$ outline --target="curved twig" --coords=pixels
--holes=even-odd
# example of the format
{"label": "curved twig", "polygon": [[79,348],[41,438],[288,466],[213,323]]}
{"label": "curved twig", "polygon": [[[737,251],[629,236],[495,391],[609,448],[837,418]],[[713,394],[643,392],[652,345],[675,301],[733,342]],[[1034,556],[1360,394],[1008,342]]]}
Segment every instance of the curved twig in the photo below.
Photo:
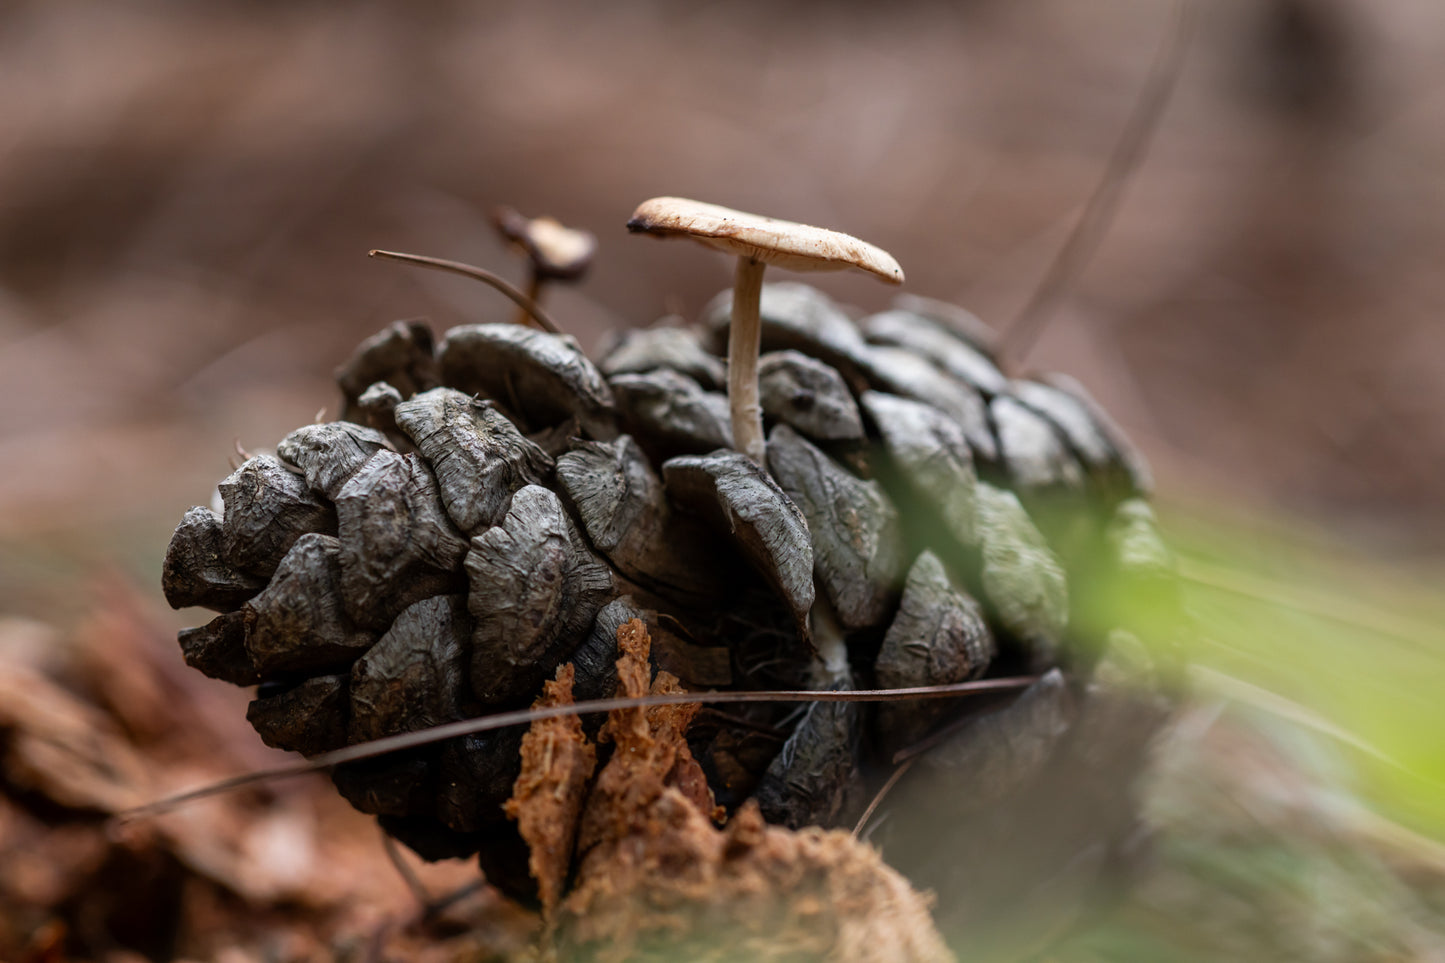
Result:
{"label": "curved twig", "polygon": [[1174,90],[1193,29],[1195,14],[1194,0],[1178,0],[1172,25],[1158,52],[1137,101],[1099,183],[1087,203],[1085,210],[1026,306],[1003,334],[999,352],[1017,367],[1047,325],[1055,307],[1086,266],[1116,214],[1125,186],[1140,164]]}
{"label": "curved twig", "polygon": [[550,316],[532,299],[501,277],[487,270],[461,262],[405,253],[374,249],[369,252],[369,256],[387,258],[465,276],[488,284],[506,296],[533,318],[541,329],[553,334],[562,334],[561,330]]}
{"label": "curved twig", "polygon": [[728,704],[767,702],[875,702],[956,697],[975,693],[1024,689],[1038,680],[1037,676],[1016,676],[925,687],[873,690],[824,690],[735,691],[679,693],[586,701],[572,704],[511,711],[464,720],[353,745],[273,768],[252,771],[134,808],[115,815],[112,821],[123,822],[172,810],[185,803],[220,794],[257,783],[302,775],[462,736],[522,725],[538,720],[612,711],[619,709],[692,704]]}

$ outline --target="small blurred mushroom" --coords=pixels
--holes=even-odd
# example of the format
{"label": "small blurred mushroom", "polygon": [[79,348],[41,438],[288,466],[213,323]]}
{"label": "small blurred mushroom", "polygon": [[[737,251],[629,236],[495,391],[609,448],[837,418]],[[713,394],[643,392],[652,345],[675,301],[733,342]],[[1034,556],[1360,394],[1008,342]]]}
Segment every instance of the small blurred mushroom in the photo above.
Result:
{"label": "small blurred mushroom", "polygon": [[[550,217],[527,218],[511,207],[502,206],[493,211],[493,222],[500,234],[529,257],[530,270],[526,294],[535,303],[539,303],[543,284],[549,280],[568,281],[579,279],[590,266],[597,244],[596,236],[585,230],[569,228]],[[528,322],[528,311],[519,305],[515,323],[526,326]]]}
{"label": "small blurred mushroom", "polygon": [[746,213],[682,198],[661,197],[642,202],[628,222],[628,230],[664,237],[685,236],[738,257],[729,340],[729,395],[734,447],[757,464],[764,462],[765,448],[757,370],[761,338],[759,303],[765,266],[772,264],[797,271],[822,271],[858,268],[897,285],[903,282],[903,272],[894,258],[881,249],[843,233]]}

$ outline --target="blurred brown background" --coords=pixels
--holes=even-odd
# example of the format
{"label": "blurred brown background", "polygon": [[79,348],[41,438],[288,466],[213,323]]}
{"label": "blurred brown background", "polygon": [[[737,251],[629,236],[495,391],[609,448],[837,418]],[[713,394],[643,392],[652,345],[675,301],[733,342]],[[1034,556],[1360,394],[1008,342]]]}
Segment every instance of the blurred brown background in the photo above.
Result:
{"label": "blurred brown background", "polygon": [[[394,318],[427,315],[438,326],[508,317],[508,304],[478,284],[365,259],[377,245],[472,261],[520,278],[522,268],[494,237],[486,216],[496,203],[556,216],[600,235],[599,259],[582,286],[553,292],[552,311],[589,346],[609,328],[649,322],[669,310],[689,315],[730,279],[725,260],[697,249],[627,237],[622,223],[641,198],[670,192],[849,231],[891,250],[908,271],[910,291],[955,300],[997,326],[1018,314],[1094,188],[1170,23],[1171,5],[1155,0],[1034,0],[880,4],[614,3],[11,3],[0,9],[0,612],[63,612],[72,576],[117,564],[151,587],[172,525],[225,474],[233,442],[264,448],[335,400],[329,372],[358,340]],[[1434,0],[1207,0],[1170,110],[1107,238],[1028,362],[1075,373],[1118,415],[1154,460],[1164,494],[1307,517],[1392,556],[1437,557],[1445,550],[1445,333],[1445,6]],[[892,293],[865,278],[823,280],[833,295],[870,309]]]}

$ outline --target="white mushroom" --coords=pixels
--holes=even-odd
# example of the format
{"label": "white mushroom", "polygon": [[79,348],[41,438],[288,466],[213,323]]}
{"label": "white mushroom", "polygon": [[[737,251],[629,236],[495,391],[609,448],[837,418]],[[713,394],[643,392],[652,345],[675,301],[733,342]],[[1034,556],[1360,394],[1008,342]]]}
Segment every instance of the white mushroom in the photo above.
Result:
{"label": "white mushroom", "polygon": [[842,233],[743,212],[683,198],[661,197],[645,201],[636,209],[628,223],[628,230],[663,237],[684,236],[738,257],[728,349],[728,392],[735,449],[762,465],[766,453],[757,372],[761,333],[759,302],[764,269],[769,264],[797,271],[831,271],[857,268],[899,285],[905,277],[896,260],[882,249]]}
{"label": "white mushroom", "polygon": [[[587,271],[596,249],[596,237],[588,231],[567,227],[552,217],[527,218],[511,207],[499,207],[493,213],[493,223],[502,237],[525,253],[529,262],[530,270],[526,294],[535,303],[540,303],[542,287],[549,280],[569,281],[578,279]],[[519,306],[515,323],[525,326],[528,322],[526,309]]]}

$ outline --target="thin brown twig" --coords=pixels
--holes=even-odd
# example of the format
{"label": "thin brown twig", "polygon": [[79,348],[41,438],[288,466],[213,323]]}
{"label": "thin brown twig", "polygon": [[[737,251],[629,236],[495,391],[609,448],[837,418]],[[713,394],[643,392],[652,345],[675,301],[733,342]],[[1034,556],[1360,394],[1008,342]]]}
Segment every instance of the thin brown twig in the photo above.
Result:
{"label": "thin brown twig", "polygon": [[487,283],[510,299],[535,320],[541,329],[554,334],[562,333],[555,321],[532,299],[501,277],[482,268],[460,262],[406,253],[381,250],[371,250],[368,256],[386,258],[457,274]]}
{"label": "thin brown twig", "polygon": [[898,766],[877,792],[857,822],[851,834],[854,839],[858,839],[864,828],[884,799],[891,791],[916,761],[916,757],[905,761]]}
{"label": "thin brown twig", "polygon": [[431,905],[432,899],[422,882],[410,865],[406,863],[397,843],[390,834],[382,829],[381,835],[384,852],[423,912]]}
{"label": "thin brown twig", "polygon": [[283,765],[241,774],[116,814],[111,821],[121,823],[166,812],[184,804],[262,782],[298,776],[462,736],[522,725],[539,720],[633,708],[694,704],[739,704],[763,702],[878,702],[957,697],[976,693],[1021,690],[1038,681],[1039,676],[1015,676],[933,686],[875,690],[830,690],[722,691],[662,694],[631,698],[615,698],[578,702],[574,704],[531,708],[472,718],[349,746]]}
{"label": "thin brown twig", "polygon": [[1128,119],[1102,176],[1077,223],[1030,299],[1000,339],[1000,354],[1018,366],[1041,334],[1064,295],[1080,276],[1115,217],[1126,186],[1142,161],[1177,84],[1195,21],[1195,0],[1178,0],[1171,27],[1160,47],[1135,106]]}

